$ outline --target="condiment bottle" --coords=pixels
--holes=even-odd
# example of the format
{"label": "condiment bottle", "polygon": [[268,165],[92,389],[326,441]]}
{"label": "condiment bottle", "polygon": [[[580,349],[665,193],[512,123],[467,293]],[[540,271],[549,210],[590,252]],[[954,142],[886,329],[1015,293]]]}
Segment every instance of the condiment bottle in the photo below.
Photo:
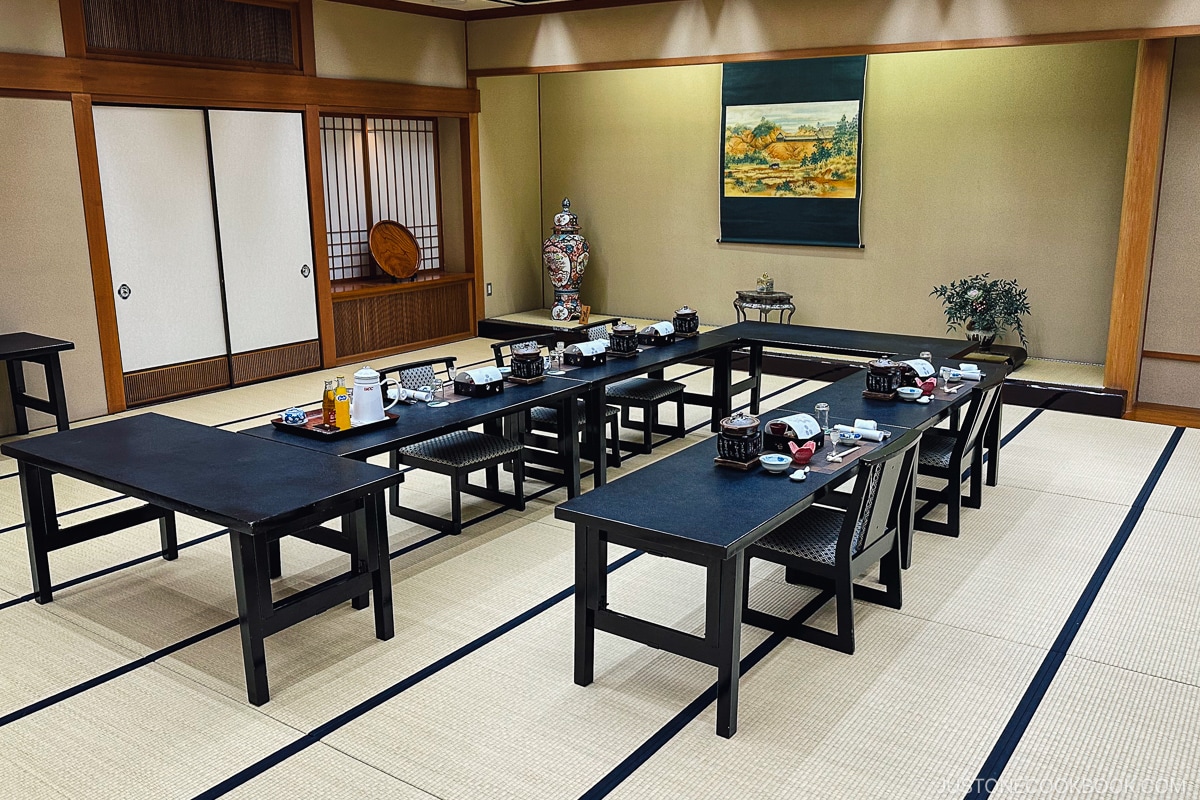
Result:
{"label": "condiment bottle", "polygon": [[336,428],[336,404],[335,399],[334,384],[332,380],[326,380],[322,400],[322,423],[328,428]]}
{"label": "condiment bottle", "polygon": [[334,391],[335,413],[335,423],[338,430],[346,430],[351,427],[349,394],[343,376],[338,376],[336,387]]}

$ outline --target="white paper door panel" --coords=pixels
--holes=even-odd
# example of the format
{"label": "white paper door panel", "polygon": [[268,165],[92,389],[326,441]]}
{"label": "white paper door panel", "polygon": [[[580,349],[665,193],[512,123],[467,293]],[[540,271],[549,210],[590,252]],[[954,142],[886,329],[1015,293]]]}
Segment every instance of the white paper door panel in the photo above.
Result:
{"label": "white paper door panel", "polygon": [[230,342],[233,354],[318,338],[302,116],[298,113],[215,110],[208,112]]}
{"label": "white paper door panel", "polygon": [[222,308],[203,111],[195,110],[95,106],[93,113],[123,371],[127,372],[223,355],[227,349]]}

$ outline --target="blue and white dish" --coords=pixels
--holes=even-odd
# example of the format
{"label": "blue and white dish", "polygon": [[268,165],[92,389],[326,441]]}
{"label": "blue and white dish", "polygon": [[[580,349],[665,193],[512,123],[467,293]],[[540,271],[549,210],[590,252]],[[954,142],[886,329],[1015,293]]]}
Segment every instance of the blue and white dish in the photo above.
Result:
{"label": "blue and white dish", "polygon": [[782,473],[788,471],[792,464],[792,458],[778,453],[766,453],[759,456],[759,462],[762,467],[769,472],[774,473]]}
{"label": "blue and white dish", "polygon": [[304,425],[307,420],[307,415],[305,411],[296,407],[292,407],[283,411],[281,416],[284,423],[290,425]]}
{"label": "blue and white dish", "polygon": [[922,388],[905,386],[897,388],[897,392],[901,399],[908,401],[912,401],[915,400],[922,395]]}

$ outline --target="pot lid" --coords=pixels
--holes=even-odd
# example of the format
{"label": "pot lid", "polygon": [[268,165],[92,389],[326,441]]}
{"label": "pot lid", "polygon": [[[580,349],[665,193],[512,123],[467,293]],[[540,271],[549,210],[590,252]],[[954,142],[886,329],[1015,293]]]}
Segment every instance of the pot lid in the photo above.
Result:
{"label": "pot lid", "polygon": [[698,312],[686,305],[681,308],[676,310],[675,314],[678,316],[695,316]]}
{"label": "pot lid", "polygon": [[371,381],[378,382],[380,377],[379,373],[369,366],[365,366],[353,374],[356,382],[361,381]]}
{"label": "pot lid", "polygon": [[535,342],[530,341],[511,345],[510,350],[513,355],[526,356],[536,355],[540,354],[541,346]]}
{"label": "pot lid", "polygon": [[897,363],[887,358],[883,358],[869,362],[869,369],[877,371],[892,371],[900,367]]}
{"label": "pot lid", "polygon": [[623,321],[619,321],[613,324],[613,333],[624,334],[636,334],[636,328],[631,324]]}
{"label": "pot lid", "polygon": [[744,434],[757,430],[760,422],[758,418],[743,411],[740,411],[728,417],[722,419],[720,424],[722,430],[733,433]]}

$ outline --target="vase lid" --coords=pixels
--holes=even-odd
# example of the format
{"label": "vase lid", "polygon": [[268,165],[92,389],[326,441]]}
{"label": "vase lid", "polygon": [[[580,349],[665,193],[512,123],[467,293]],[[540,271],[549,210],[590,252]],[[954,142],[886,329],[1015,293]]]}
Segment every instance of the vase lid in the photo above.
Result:
{"label": "vase lid", "polygon": [[531,341],[514,344],[510,346],[510,352],[514,355],[525,356],[540,355],[541,346],[538,343]]}
{"label": "vase lid", "polygon": [[757,430],[760,422],[758,417],[749,414],[744,411],[738,411],[732,415],[721,420],[720,423],[721,430],[726,432],[744,434],[754,430]]}
{"label": "vase lid", "polygon": [[560,233],[577,232],[579,228],[578,216],[570,211],[570,202],[569,198],[564,198],[562,205],[562,211],[554,216],[553,222],[555,233]]}
{"label": "vase lid", "polygon": [[685,304],[684,306],[680,308],[675,311],[676,316],[695,316],[698,312]]}

